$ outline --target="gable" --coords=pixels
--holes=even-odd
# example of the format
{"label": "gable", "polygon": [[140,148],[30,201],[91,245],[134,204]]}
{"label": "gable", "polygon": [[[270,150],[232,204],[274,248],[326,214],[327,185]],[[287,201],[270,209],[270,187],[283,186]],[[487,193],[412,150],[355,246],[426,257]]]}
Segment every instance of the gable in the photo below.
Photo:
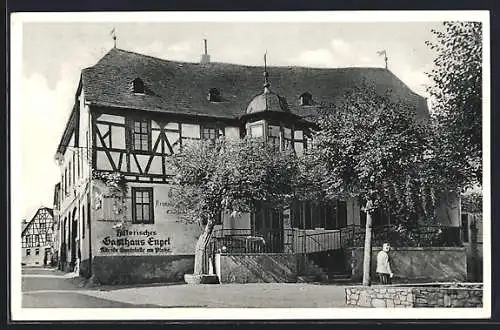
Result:
{"label": "gable", "polygon": [[37,211],[33,217],[23,230],[21,236],[22,237],[29,235],[40,234],[44,234],[49,231],[51,231],[53,220],[53,210],[49,208],[44,207],[37,210]]}

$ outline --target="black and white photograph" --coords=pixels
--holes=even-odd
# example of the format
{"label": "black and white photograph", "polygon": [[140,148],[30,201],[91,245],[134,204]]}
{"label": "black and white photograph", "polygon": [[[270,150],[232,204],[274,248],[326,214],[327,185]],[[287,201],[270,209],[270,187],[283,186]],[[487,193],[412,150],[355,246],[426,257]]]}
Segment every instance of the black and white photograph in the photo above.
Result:
{"label": "black and white photograph", "polygon": [[487,11],[455,11],[343,12],[301,12],[14,13],[11,18],[10,150],[11,154],[10,293],[13,320],[254,319],[336,319],[489,318],[491,300],[489,41],[489,15]]}

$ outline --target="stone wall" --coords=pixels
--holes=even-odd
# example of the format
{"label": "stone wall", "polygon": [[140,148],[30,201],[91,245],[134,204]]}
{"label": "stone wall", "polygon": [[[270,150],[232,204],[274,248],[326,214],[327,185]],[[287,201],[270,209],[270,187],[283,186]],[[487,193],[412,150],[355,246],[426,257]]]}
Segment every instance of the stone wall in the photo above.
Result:
{"label": "stone wall", "polygon": [[215,259],[216,273],[219,278],[220,283],[276,283],[280,282],[289,283],[297,281],[297,257],[293,254],[217,254]]}
{"label": "stone wall", "polygon": [[[390,252],[391,263],[391,267],[395,275],[394,282],[421,281],[465,281],[467,274],[467,254],[465,248],[457,247],[424,247],[420,248],[416,247],[398,247]],[[363,266],[363,247],[351,248],[346,250],[346,259],[350,267],[351,275],[353,280],[358,281],[362,280]],[[374,247],[372,250],[372,256],[371,273],[375,282],[378,280],[375,273],[376,267],[376,256],[382,247]]]}
{"label": "stone wall", "polygon": [[345,288],[346,305],[353,307],[399,308],[428,307],[482,307],[483,293],[482,284],[462,285],[447,284],[439,285],[432,284],[427,286],[422,284],[418,286],[399,286],[392,285],[363,287],[361,286]]}

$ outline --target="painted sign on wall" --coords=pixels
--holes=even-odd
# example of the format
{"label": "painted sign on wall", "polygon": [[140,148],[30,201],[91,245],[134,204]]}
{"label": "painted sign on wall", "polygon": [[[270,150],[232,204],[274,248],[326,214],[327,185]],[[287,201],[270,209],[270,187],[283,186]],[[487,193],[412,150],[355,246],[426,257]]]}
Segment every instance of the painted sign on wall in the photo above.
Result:
{"label": "painted sign on wall", "polygon": [[101,242],[100,252],[105,253],[109,252],[114,253],[118,252],[121,253],[145,253],[149,254],[168,253],[171,251],[170,247],[171,241],[170,237],[160,237],[155,230],[139,230],[117,229],[115,235],[105,236]]}

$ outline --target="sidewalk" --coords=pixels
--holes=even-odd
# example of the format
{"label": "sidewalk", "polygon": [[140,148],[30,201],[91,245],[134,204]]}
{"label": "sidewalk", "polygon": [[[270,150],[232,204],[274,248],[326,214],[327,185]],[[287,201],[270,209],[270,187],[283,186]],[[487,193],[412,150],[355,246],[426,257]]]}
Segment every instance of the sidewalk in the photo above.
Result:
{"label": "sidewalk", "polygon": [[126,303],[141,305],[147,304],[165,307],[214,307],[219,308],[223,307],[238,308],[250,307],[257,308],[261,307],[276,308],[321,308],[346,307],[344,292],[344,286],[328,285],[319,285],[303,283],[257,283],[251,284],[193,285],[182,284],[174,285],[166,285],[117,289],[111,288],[107,289],[102,287],[98,290],[89,290],[86,294],[94,297]]}

